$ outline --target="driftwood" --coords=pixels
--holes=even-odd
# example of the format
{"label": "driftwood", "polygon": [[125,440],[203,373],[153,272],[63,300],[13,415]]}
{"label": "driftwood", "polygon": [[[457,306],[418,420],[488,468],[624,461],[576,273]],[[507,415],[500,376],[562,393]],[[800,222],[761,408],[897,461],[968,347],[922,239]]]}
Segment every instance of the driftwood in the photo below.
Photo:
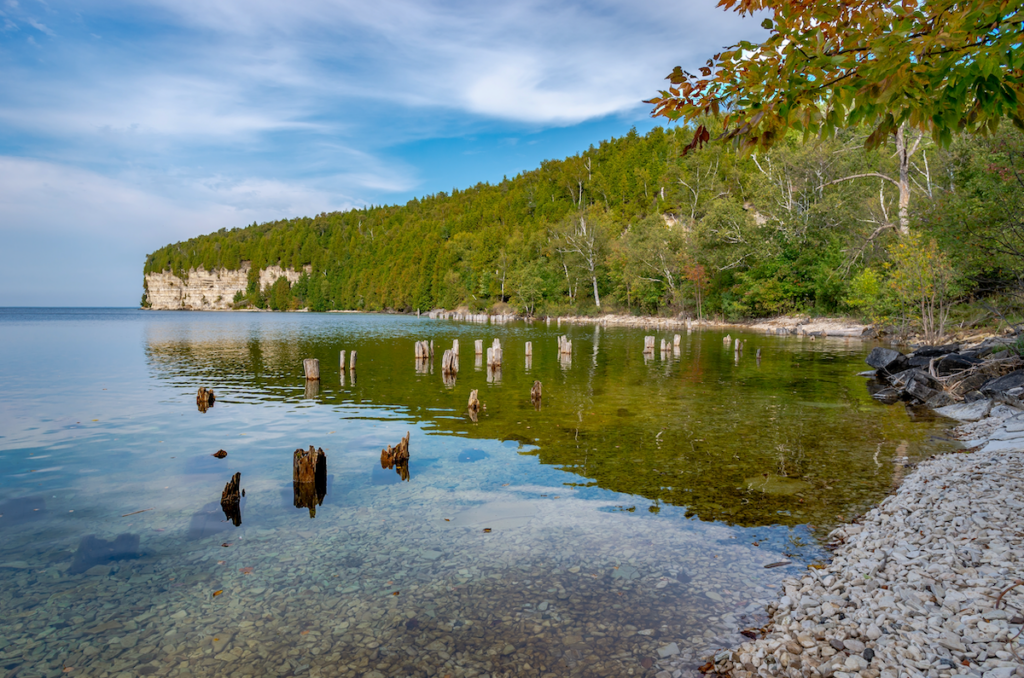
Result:
{"label": "driftwood", "polygon": [[214,407],[215,397],[214,390],[203,387],[200,387],[198,391],[196,400],[199,411],[205,413],[210,408]]}
{"label": "driftwood", "polygon": [[308,508],[311,519],[315,517],[316,507],[321,505],[326,494],[327,476],[327,465],[326,456],[322,449],[315,448],[311,445],[308,450],[296,449],[293,455],[293,505],[297,508]]}
{"label": "driftwood", "polygon": [[240,490],[240,472],[236,472],[231,479],[226,485],[222,493],[221,502],[221,507],[227,519],[229,520],[237,527],[241,525],[241,516],[240,501],[243,491]]}
{"label": "driftwood", "polygon": [[409,480],[409,472],[408,468],[409,456],[409,444],[410,434],[408,431],[406,435],[394,449],[391,445],[381,451],[381,465],[382,469],[389,469],[394,468],[403,481]]}
{"label": "driftwood", "polygon": [[319,369],[319,363],[318,359],[313,358],[303,359],[303,367],[306,380],[319,380],[320,376]]}

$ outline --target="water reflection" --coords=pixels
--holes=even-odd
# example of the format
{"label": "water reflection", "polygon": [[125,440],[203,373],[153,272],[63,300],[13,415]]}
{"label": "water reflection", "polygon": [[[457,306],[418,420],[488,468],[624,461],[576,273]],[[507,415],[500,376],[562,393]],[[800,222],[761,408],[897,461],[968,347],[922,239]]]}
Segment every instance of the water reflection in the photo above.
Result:
{"label": "water reflection", "polygon": [[109,573],[110,565],[116,561],[136,559],[140,557],[140,538],[138,534],[130,534],[126,533],[118,535],[112,542],[97,538],[95,535],[85,535],[80,541],[71,564],[68,569],[69,574],[84,574],[93,568],[104,569]]}

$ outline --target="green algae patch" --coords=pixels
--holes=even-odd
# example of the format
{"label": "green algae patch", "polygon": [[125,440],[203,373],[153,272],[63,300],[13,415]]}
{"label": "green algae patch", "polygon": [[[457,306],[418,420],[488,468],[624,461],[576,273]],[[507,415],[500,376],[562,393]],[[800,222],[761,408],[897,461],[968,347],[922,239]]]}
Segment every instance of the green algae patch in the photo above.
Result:
{"label": "green algae patch", "polygon": [[747,489],[777,496],[791,496],[801,492],[810,491],[813,486],[808,482],[797,479],[772,475],[746,478],[744,482]]}

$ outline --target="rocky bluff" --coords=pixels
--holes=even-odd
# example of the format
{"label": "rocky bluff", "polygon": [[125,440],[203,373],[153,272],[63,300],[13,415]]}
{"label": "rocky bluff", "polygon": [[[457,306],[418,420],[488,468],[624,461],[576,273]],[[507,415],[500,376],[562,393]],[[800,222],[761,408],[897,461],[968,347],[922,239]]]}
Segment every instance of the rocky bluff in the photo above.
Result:
{"label": "rocky bluff", "polygon": [[[172,271],[145,274],[146,299],[153,310],[231,310],[235,295],[239,292],[245,292],[251,267],[249,262],[244,262],[238,271],[219,268],[208,271],[201,267],[189,270],[184,280]],[[297,282],[303,272],[274,265],[261,270],[258,275],[261,289],[270,286],[280,277],[286,277],[291,285]]]}

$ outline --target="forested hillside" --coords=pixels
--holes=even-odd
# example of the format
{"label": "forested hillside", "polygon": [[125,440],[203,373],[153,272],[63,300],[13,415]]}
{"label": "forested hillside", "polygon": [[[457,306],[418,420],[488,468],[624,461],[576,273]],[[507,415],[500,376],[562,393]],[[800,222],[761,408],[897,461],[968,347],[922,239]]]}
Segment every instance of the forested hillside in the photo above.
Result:
{"label": "forested hillside", "polygon": [[[694,131],[681,128],[629,134],[498,183],[427,196],[400,206],[383,206],[234,228],[165,247],[147,257],[145,272],[173,271],[183,277],[191,267],[240,269],[243,261],[251,261],[250,288],[235,300],[238,307],[382,310],[465,306],[480,310],[504,301],[523,313],[622,311],[748,317],[796,311],[819,313],[854,312],[881,318],[918,318],[923,294],[942,305],[984,287],[1014,284],[1020,271],[1021,180],[1021,133],[1004,124],[993,138],[961,138],[944,150],[910,131],[902,141],[908,156],[902,172],[892,144],[865,151],[863,130],[849,130],[827,141],[790,136],[767,152],[744,154],[721,142],[684,154]],[[272,264],[312,270],[291,287],[285,279],[259,290],[257,271]],[[937,279],[917,280],[923,270]]]}

